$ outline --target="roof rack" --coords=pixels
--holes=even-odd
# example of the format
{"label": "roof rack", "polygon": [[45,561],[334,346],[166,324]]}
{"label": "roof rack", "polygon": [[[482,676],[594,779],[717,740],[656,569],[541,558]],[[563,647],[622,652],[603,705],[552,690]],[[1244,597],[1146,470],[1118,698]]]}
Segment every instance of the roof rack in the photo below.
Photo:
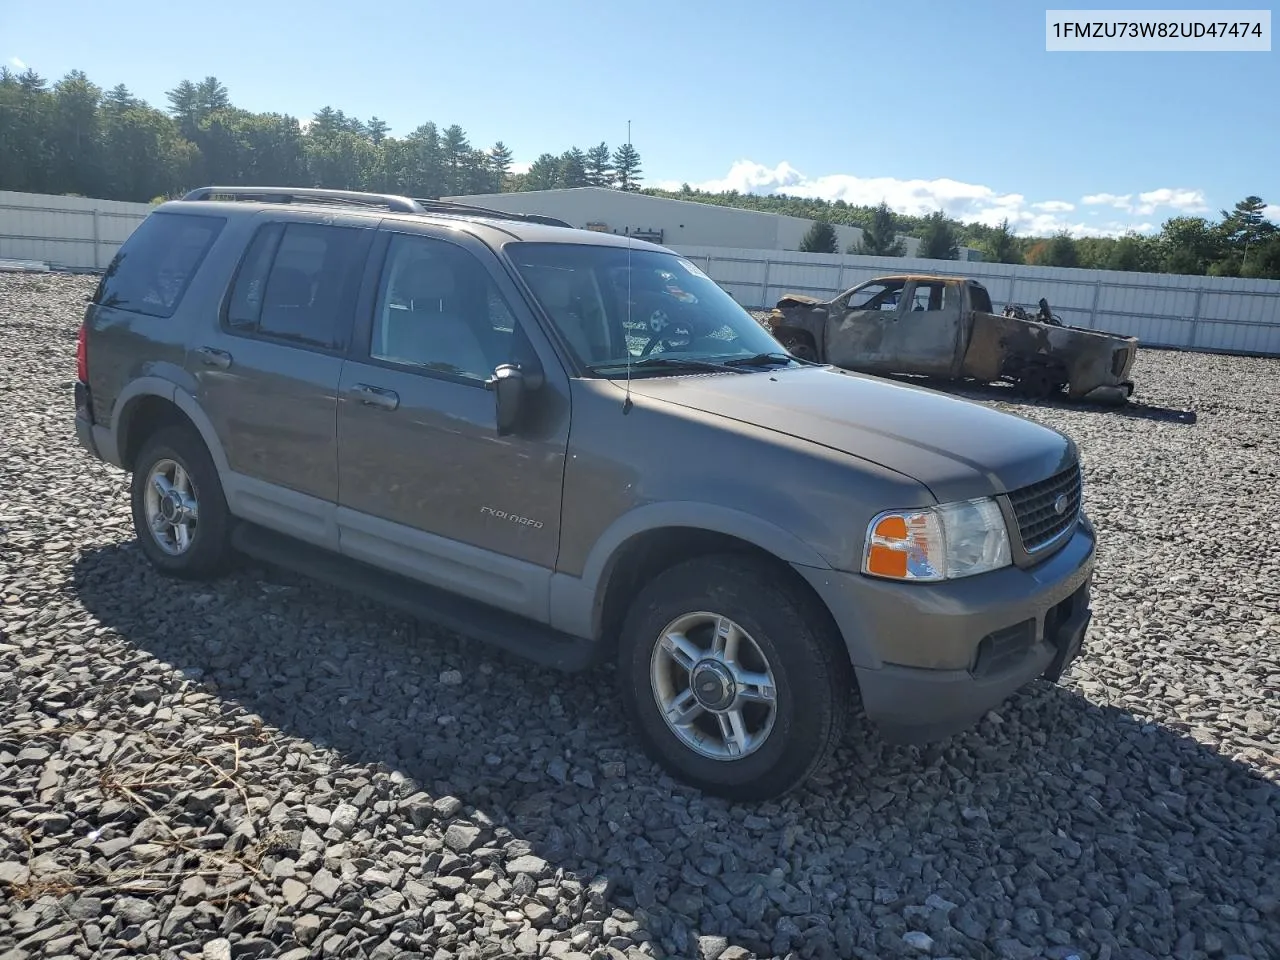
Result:
{"label": "roof rack", "polygon": [[346,204],[362,206],[385,207],[395,213],[434,213],[481,216],[495,219],[512,220],[569,228],[571,224],[553,217],[537,214],[523,214],[499,210],[453,201],[368,192],[311,188],[241,186],[208,186],[192,190],[181,198],[185,201],[219,200],[272,202],[286,204],[298,202]]}
{"label": "roof rack", "polygon": [[449,200],[442,200],[426,198],[413,198],[415,202],[422,206],[426,212],[435,212],[461,214],[470,214],[498,219],[514,220],[568,228],[572,229],[571,224],[556,218],[539,214],[524,214],[501,210]]}
{"label": "roof rack", "polygon": [[425,212],[422,206],[411,198],[390,194],[311,188],[238,186],[208,186],[192,190],[181,198],[185,201],[219,200],[274,202],[287,204],[297,202],[346,204],[364,206],[385,207],[394,212],[411,213]]}

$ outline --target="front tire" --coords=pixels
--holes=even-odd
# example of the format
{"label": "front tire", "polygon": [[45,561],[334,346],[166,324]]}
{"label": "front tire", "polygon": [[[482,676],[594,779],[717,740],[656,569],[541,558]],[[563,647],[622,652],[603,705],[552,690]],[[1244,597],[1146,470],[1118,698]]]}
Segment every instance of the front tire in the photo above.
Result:
{"label": "front tire", "polygon": [[807,336],[799,334],[785,334],[778,339],[782,346],[791,354],[801,359],[816,362],[818,359],[816,347]]}
{"label": "front tire", "polygon": [[154,568],[167,575],[190,580],[212,579],[226,570],[230,557],[230,516],[215,465],[201,439],[188,428],[173,426],[161,429],[145,441],[133,466],[131,482],[131,503],[134,528],[142,551]]}
{"label": "front tire", "polygon": [[619,680],[622,699],[648,754],[669,773],[707,793],[738,801],[756,801],[776,798],[799,788],[826,762],[843,735],[853,692],[853,674],[839,638],[820,610],[764,563],[734,555],[700,557],[677,564],[655,577],[637,595],[625,620],[619,649]]}

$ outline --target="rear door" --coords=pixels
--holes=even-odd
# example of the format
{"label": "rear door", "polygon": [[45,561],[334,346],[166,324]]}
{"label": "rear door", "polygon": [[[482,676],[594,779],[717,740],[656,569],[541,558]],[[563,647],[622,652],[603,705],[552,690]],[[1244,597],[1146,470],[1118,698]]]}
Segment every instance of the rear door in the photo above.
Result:
{"label": "rear door", "polygon": [[[382,230],[371,262],[353,346],[342,374],[338,407],[339,507],[337,514],[343,553],[523,615],[546,620],[548,587],[558,551],[562,491],[569,426],[569,379],[510,277],[484,245],[465,234],[404,227],[405,232]],[[525,421],[514,433],[500,436],[496,431],[494,395],[484,386],[498,365],[509,361],[542,373],[544,383],[530,399]]]}
{"label": "rear door", "polygon": [[337,437],[337,393],[363,268],[377,221],[307,212],[280,214],[264,214],[235,272],[218,319],[194,345],[186,362],[198,385],[198,399],[222,443],[232,475],[226,479],[228,501],[234,513],[289,534],[337,549],[337,537],[332,515],[338,498]]}

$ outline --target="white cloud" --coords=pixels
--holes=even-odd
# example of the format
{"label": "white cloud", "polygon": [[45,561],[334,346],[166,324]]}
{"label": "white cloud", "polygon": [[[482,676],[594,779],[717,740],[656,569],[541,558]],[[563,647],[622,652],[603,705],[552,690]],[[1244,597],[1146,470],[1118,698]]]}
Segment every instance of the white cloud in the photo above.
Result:
{"label": "white cloud", "polygon": [[1270,221],[1280,223],[1280,204],[1269,204],[1262,209],[1263,216]]}
{"label": "white cloud", "polygon": [[1162,208],[1176,214],[1189,214],[1204,213],[1209,211],[1203,191],[1180,188],[1162,188],[1156,190],[1139,193],[1136,202],[1132,194],[1119,195],[1104,193],[1086,196],[1081,202],[1087,205],[1107,205],[1140,216],[1152,215]]}
{"label": "white cloud", "polygon": [[512,174],[523,174],[528,172],[532,165],[530,162],[512,162],[509,171]]}
{"label": "white cloud", "polygon": [[[853,205],[875,205],[884,200],[895,212],[919,217],[940,210],[958,220],[994,226],[1007,219],[1015,233],[1044,236],[1065,230],[1075,236],[1118,236],[1129,230],[1148,232],[1157,229],[1148,223],[1134,223],[1113,219],[1103,224],[1079,222],[1078,217],[1065,217],[1076,211],[1076,204],[1063,200],[1030,200],[1020,193],[1002,193],[989,186],[958,181],[948,178],[903,180],[890,177],[864,178],[849,174],[829,174],[810,178],[784,161],[772,168],[745,158],[734,163],[725,177],[689,185],[708,192],[735,191],[765,195],[783,193],[793,196],[846,202]],[[1137,217],[1149,215],[1162,206],[1180,212],[1206,208],[1202,191],[1164,188],[1139,195],[1137,204],[1131,195],[1100,193],[1084,197],[1080,202],[1087,206],[1109,205]],[[679,190],[680,182],[654,183],[660,189]]]}
{"label": "white cloud", "polygon": [[1086,205],[1108,205],[1123,209],[1129,209],[1132,194],[1118,195],[1107,193],[1098,193],[1100,194],[1089,195],[1082,198],[1081,202]]}
{"label": "white cloud", "polygon": [[19,58],[15,56],[10,58],[9,63],[15,69],[19,71],[25,71],[27,68],[27,64]]}
{"label": "white cloud", "polygon": [[1133,208],[1133,212],[1142,215],[1150,215],[1162,207],[1184,214],[1202,213],[1210,211],[1203,192],[1199,190],[1164,188],[1139,194],[1138,198],[1141,202]]}

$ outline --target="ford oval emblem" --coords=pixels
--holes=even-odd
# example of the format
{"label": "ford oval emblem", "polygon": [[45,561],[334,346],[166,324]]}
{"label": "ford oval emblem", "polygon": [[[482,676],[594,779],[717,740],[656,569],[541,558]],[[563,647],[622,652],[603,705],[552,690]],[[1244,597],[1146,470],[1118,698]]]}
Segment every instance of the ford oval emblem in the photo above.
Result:
{"label": "ford oval emblem", "polygon": [[1060,516],[1066,513],[1070,502],[1067,494],[1060,494],[1055,500],[1053,504],[1053,508],[1056,514]]}

